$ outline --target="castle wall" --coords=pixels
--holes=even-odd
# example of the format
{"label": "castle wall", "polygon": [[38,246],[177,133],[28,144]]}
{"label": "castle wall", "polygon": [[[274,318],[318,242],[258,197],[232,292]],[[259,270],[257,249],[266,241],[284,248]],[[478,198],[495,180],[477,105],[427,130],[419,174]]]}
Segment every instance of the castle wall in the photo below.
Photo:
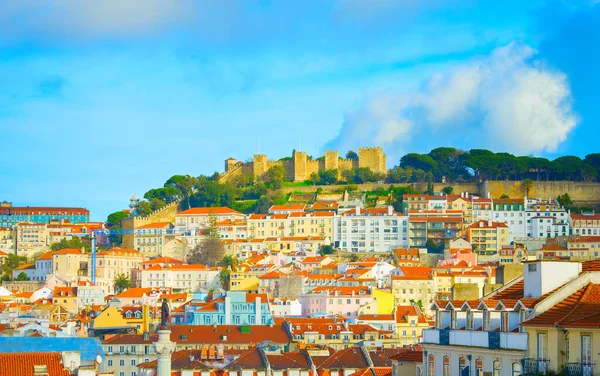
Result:
{"label": "castle wall", "polygon": [[358,153],[358,163],[359,167],[366,167],[371,169],[372,171],[380,173],[384,173],[387,171],[386,166],[386,160],[381,147],[367,147],[363,148],[359,148]]}
{"label": "castle wall", "polygon": [[253,157],[253,172],[256,177],[259,177],[263,175],[268,169],[268,160],[266,155],[264,154],[255,154]]}
{"label": "castle wall", "polygon": [[[132,230],[136,228],[147,224],[159,222],[166,222],[175,223],[175,216],[178,210],[179,201],[173,202],[153,212],[145,217],[127,217],[122,219],[121,225],[124,230]],[[127,233],[123,235],[122,248],[131,249],[135,249],[134,242],[134,237],[133,233]]]}
{"label": "castle wall", "polygon": [[339,169],[339,153],[336,149],[332,151],[325,151],[324,169],[327,170],[335,169]]}

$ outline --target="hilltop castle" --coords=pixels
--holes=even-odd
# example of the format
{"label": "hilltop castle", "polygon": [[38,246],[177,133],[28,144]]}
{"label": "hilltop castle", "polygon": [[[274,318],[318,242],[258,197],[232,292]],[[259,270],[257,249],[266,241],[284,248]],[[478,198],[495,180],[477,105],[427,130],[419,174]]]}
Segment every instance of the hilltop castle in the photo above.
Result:
{"label": "hilltop castle", "polygon": [[272,167],[276,165],[282,165],[287,173],[285,177],[287,181],[299,182],[309,179],[313,173],[317,173],[321,170],[338,170],[340,176],[342,171],[357,168],[366,167],[377,173],[386,173],[386,157],[381,147],[366,147],[358,149],[358,156],[357,160],[340,158],[338,150],[326,151],[324,156],[317,159],[310,159],[306,152],[294,151],[291,158],[285,158],[278,160],[269,160],[265,154],[255,154],[252,161],[248,162],[244,162],[238,161],[233,158],[228,158],[225,162],[225,171],[220,177],[220,181],[227,181],[236,176],[253,174],[257,177],[261,176]]}

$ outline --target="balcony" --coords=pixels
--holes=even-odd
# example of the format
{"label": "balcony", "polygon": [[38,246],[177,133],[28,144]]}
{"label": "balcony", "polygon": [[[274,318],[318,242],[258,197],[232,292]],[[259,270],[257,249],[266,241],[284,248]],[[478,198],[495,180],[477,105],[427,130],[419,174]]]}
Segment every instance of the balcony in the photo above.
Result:
{"label": "balcony", "polygon": [[460,330],[450,330],[428,329],[423,331],[423,343],[443,345],[452,345],[498,349],[511,349],[523,351],[527,349],[527,333],[497,332]]}
{"label": "balcony", "polygon": [[571,362],[569,363],[565,363],[565,376],[593,376],[593,363],[579,363]]}
{"label": "balcony", "polygon": [[531,375],[546,374],[548,370],[549,360],[547,359],[525,358],[521,360],[522,364],[523,375]]}

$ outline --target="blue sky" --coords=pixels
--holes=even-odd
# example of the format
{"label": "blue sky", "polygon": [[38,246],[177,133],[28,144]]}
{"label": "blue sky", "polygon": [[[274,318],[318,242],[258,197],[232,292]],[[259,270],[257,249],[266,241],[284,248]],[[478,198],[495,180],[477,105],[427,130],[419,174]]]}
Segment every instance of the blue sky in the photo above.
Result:
{"label": "blue sky", "polygon": [[173,174],[208,174],[222,170],[223,160],[231,156],[244,161],[257,151],[260,137],[261,151],[276,159],[290,154],[302,138],[302,149],[316,156],[328,148],[355,149],[361,145],[384,145],[390,168],[404,152],[425,152],[436,146],[475,147],[550,157],[566,154],[583,156],[594,151],[600,122],[596,91],[600,84],[600,2],[588,0],[575,1],[379,0],[275,1],[129,0],[0,0],[0,136],[1,140],[0,199],[19,205],[64,205],[89,207],[94,219],[103,219],[109,213],[127,206],[129,196],[161,185]]}

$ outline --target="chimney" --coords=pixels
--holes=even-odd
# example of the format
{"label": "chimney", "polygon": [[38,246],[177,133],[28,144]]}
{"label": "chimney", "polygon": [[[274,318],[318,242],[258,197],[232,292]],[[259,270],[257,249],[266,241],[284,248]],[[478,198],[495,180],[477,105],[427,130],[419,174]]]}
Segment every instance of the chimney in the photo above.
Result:
{"label": "chimney", "polygon": [[460,196],[462,197],[460,198],[464,198],[464,192],[461,192]]}
{"label": "chimney", "polygon": [[392,216],[393,214],[393,206],[389,205],[391,206],[388,206],[388,216]]}
{"label": "chimney", "polygon": [[358,217],[360,214],[360,208],[361,207],[357,206],[355,208],[355,213]]}
{"label": "chimney", "polygon": [[492,220],[488,220],[488,227],[492,227]]}
{"label": "chimney", "polygon": [[467,198],[468,200],[469,196],[469,192],[465,192],[465,198]]}
{"label": "chimney", "polygon": [[85,254],[85,249],[82,245],[81,250],[81,254]]}

